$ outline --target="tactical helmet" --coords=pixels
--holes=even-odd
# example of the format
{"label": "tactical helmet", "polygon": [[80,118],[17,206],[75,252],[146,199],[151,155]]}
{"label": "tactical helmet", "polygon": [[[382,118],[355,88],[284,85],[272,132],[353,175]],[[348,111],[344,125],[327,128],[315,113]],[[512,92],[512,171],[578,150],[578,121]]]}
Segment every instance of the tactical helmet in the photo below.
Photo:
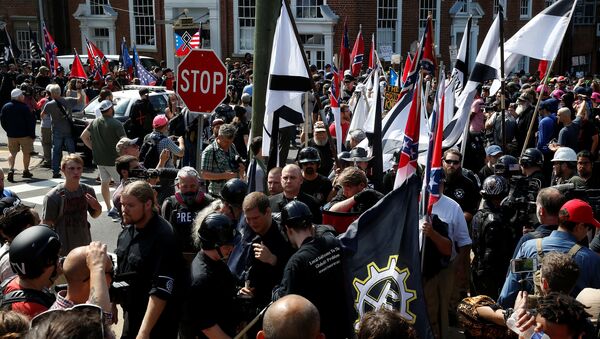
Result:
{"label": "tactical helmet", "polygon": [[241,208],[244,198],[247,193],[248,187],[246,183],[239,179],[235,178],[227,181],[221,190],[220,195],[222,200],[234,207]]}
{"label": "tactical helmet", "polygon": [[552,162],[577,162],[577,156],[574,150],[570,148],[566,147],[560,147],[555,153]]}
{"label": "tactical helmet", "polygon": [[12,242],[9,249],[9,259],[13,272],[24,278],[34,278],[38,277],[42,274],[45,267],[56,263],[58,259],[58,255],[61,245],[58,234],[44,224],[27,228],[17,235]]}
{"label": "tactical helmet", "polygon": [[507,179],[501,176],[497,175],[493,175],[486,178],[483,183],[481,193],[482,195],[491,197],[496,196],[504,196],[508,195],[510,187]]}
{"label": "tactical helmet", "polygon": [[321,161],[319,153],[317,149],[313,147],[304,147],[298,154],[298,163],[301,164],[313,162],[319,163],[319,165]]}
{"label": "tactical helmet", "polygon": [[312,213],[307,205],[297,200],[293,200],[284,206],[281,212],[281,220],[283,225],[293,228],[304,228],[312,222]]}
{"label": "tactical helmet", "polygon": [[226,215],[214,212],[204,218],[199,229],[200,245],[202,249],[207,250],[216,249],[220,247],[220,246],[233,244],[234,238],[236,233],[234,224]]}
{"label": "tactical helmet", "polygon": [[517,175],[521,173],[518,160],[513,156],[509,155],[505,155],[500,157],[497,162],[494,166],[494,174],[509,177],[513,175]]}
{"label": "tactical helmet", "polygon": [[542,167],[544,162],[544,158],[542,152],[536,148],[527,148],[521,157],[520,162],[521,165],[525,167],[529,167],[536,166]]}

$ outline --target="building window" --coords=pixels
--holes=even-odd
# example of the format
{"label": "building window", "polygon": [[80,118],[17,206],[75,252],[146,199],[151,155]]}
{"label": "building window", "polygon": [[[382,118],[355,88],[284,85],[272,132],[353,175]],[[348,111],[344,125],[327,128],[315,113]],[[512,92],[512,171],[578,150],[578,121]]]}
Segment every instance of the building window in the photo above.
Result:
{"label": "building window", "polygon": [[91,15],[103,15],[105,14],[104,9],[104,5],[108,5],[109,4],[108,0],[89,0],[90,6],[90,11]]}
{"label": "building window", "polygon": [[594,22],[594,15],[596,12],[596,0],[580,0],[576,6],[575,11],[573,17],[575,25],[592,25]]}
{"label": "building window", "polygon": [[516,72],[520,72],[522,70],[526,72],[526,73],[529,72],[529,66],[530,62],[529,57],[523,56],[519,61],[514,71]]}
{"label": "building window", "polygon": [[498,14],[499,10],[501,4],[502,5],[504,13],[504,17],[505,21],[507,18],[507,14],[506,16],[507,10],[507,1],[505,0],[494,0],[493,10],[494,18]]}
{"label": "building window", "polygon": [[531,5],[531,0],[520,0],[520,19],[527,19],[531,18],[531,14],[532,10]]}
{"label": "building window", "polygon": [[133,0],[133,13],[135,32],[135,42],[137,46],[155,47],[156,43],[155,35],[154,14],[154,0]]}
{"label": "building window", "polygon": [[17,30],[16,33],[16,40],[17,46],[21,52],[21,54],[20,58],[25,59],[31,59],[30,42],[29,35],[29,31],[27,30]]}
{"label": "building window", "polygon": [[239,48],[240,52],[247,52],[252,51],[254,47],[253,42],[254,37],[255,21],[255,0],[238,0],[238,8],[239,40]]}
{"label": "building window", "polygon": [[320,8],[320,6],[324,4],[324,0],[296,0],[296,18],[323,18]]}
{"label": "building window", "polygon": [[110,49],[109,30],[108,28],[94,28],[93,31],[93,35],[92,39],[97,47],[106,54]]}
{"label": "building window", "polygon": [[304,48],[308,62],[317,66],[318,69],[324,69],[325,61],[325,42],[324,35],[320,34],[299,34],[300,41]]}
{"label": "building window", "polygon": [[397,39],[398,17],[398,0],[378,0],[377,34],[377,43],[378,47],[377,50],[380,50],[380,46],[392,46],[392,51],[396,51],[398,46],[396,44]]}
{"label": "building window", "polygon": [[431,13],[433,19],[432,23],[434,28],[436,27],[437,9],[437,0],[420,0],[419,20],[419,24],[420,36],[424,32],[427,22],[428,15]]}

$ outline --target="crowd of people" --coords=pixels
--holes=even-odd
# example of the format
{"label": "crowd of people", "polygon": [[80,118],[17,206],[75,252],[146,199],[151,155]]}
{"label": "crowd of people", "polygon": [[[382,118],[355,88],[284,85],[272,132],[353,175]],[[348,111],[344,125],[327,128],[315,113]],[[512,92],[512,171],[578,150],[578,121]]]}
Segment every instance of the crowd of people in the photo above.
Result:
{"label": "crowd of people", "polygon": [[[157,114],[149,100],[150,89],[142,88],[125,125],[115,119],[112,92],[128,81],[120,69],[101,83],[67,80],[62,69],[53,77],[43,65],[34,76],[29,65],[0,65],[2,111],[0,119],[8,137],[10,154],[7,181],[14,181],[16,154],[23,151],[23,178],[32,178],[29,164],[39,114],[45,163],[55,177],[66,179],[46,194],[41,215],[21,203],[17,195],[2,184],[0,232],[6,243],[0,249],[1,302],[0,333],[19,333],[30,338],[61,336],[77,332],[88,338],[115,337],[110,326],[123,320],[122,338],[227,338],[242,333],[259,338],[353,338],[417,338],[412,325],[394,311],[385,308],[369,313],[355,325],[344,278],[344,248],[336,236],[393,189],[398,152],[386,173],[375,173],[363,129],[349,129],[363,77],[344,74],[340,110],[343,150],[336,150],[335,129],[326,97],[333,77],[330,64],[323,70],[310,66],[315,86],[307,101],[310,124],[282,128],[279,134],[279,162],[270,169],[264,159],[261,136],[249,137],[252,111],[252,56],[248,54],[240,63],[228,61],[228,97],[207,119],[201,140],[187,124],[183,131],[177,123],[186,112],[172,104],[164,114]],[[469,337],[545,335],[552,338],[597,337],[595,325],[600,312],[600,228],[600,181],[597,174],[600,82],[561,76],[553,78],[544,86],[534,75],[511,76],[503,96],[482,85],[472,103],[465,151],[452,147],[443,152],[440,197],[433,207],[431,216],[419,224],[426,244],[421,275],[429,322],[436,338],[448,338],[450,326],[461,327]],[[92,187],[81,182],[84,160],[75,153],[74,138],[79,137],[92,151],[108,216],[123,225],[113,257],[91,234],[88,217],[97,218],[103,211]],[[72,113],[82,110],[88,100],[99,100],[97,116],[79,136],[72,133]],[[171,69],[153,70],[167,86],[174,86]],[[196,141],[204,143],[200,162],[193,155]],[[296,158],[290,156],[290,149],[298,149]],[[111,180],[118,186],[111,196]]]}

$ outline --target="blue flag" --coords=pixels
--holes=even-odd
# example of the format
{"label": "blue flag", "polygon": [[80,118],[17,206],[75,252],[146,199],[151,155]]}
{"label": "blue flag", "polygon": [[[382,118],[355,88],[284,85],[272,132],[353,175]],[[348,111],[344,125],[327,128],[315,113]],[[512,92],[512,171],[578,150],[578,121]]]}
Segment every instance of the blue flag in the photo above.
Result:
{"label": "blue flag", "polygon": [[135,76],[140,79],[140,84],[143,85],[150,85],[152,86],[156,84],[156,79],[149,71],[144,68],[139,59],[139,57],[137,53],[135,45],[134,44],[133,51],[134,58],[135,64]]}
{"label": "blue flag", "polygon": [[391,192],[370,209],[361,215],[359,219],[352,223],[346,232],[339,237],[344,248],[347,289],[352,292],[352,317],[356,330],[362,317],[369,311],[385,307],[397,310],[405,320],[412,324],[420,338],[433,338],[428,319],[422,284],[420,262],[418,233],[419,233],[417,201],[419,197],[420,179],[413,175],[405,184]]}
{"label": "blue flag", "polygon": [[396,72],[393,68],[390,68],[390,76],[389,74],[390,80],[390,86],[394,86],[398,87],[398,81],[399,77],[397,73]]}
{"label": "blue flag", "polygon": [[127,48],[125,39],[124,37],[121,44],[121,48],[122,54],[121,52],[122,64],[123,68],[127,70],[132,67],[133,67],[133,62],[130,57],[129,55],[128,48]]}

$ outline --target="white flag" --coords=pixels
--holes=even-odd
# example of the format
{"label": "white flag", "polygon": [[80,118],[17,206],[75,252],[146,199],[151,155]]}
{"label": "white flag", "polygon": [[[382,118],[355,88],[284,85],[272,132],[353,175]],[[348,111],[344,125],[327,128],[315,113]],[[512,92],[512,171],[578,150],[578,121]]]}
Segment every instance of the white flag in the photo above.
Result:
{"label": "white flag", "polygon": [[311,89],[311,83],[300,46],[286,8],[286,4],[282,1],[281,10],[274,35],[266,96],[262,146],[263,154],[269,154],[272,135],[278,135],[278,131],[273,129],[274,121],[274,116],[278,116],[277,129],[302,123],[304,121],[301,100],[303,94]]}

